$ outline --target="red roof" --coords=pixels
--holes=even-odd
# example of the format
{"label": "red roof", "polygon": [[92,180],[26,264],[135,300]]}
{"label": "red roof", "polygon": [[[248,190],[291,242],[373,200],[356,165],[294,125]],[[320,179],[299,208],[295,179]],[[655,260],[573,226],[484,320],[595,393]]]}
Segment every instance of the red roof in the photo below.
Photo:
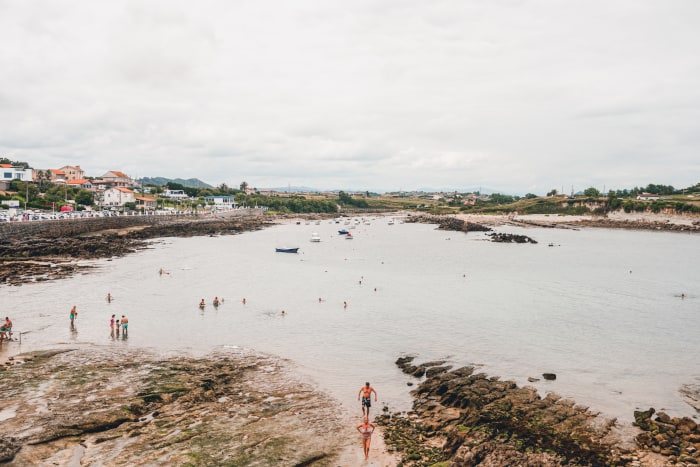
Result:
{"label": "red roof", "polygon": [[129,178],[127,175],[122,172],[118,171],[110,171],[110,172],[118,177],[123,178]]}
{"label": "red roof", "polygon": [[12,165],[11,164],[7,164],[3,163],[4,164],[0,164],[0,167],[7,168],[12,168]]}
{"label": "red roof", "polygon": [[133,193],[133,191],[126,188],[120,187],[115,187],[115,189],[120,191],[124,193]]}
{"label": "red roof", "polygon": [[91,183],[90,180],[84,179],[76,179],[74,180],[68,181],[67,184],[71,184],[80,185],[87,183]]}

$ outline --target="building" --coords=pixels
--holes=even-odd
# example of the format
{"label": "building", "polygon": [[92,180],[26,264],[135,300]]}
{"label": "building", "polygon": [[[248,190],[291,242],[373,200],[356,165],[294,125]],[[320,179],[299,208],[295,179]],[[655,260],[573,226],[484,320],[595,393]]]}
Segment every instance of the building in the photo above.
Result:
{"label": "building", "polygon": [[105,190],[102,195],[102,206],[107,207],[121,207],[128,203],[136,203],[134,192],[132,190],[122,187],[113,187]]}
{"label": "building", "polygon": [[76,187],[84,189],[91,191],[95,191],[95,189],[90,180],[84,179],[73,179],[66,182],[67,186]]}
{"label": "building", "polygon": [[101,176],[101,180],[96,180],[94,184],[99,184],[111,187],[124,187],[126,188],[134,186],[134,183],[130,177],[122,172],[118,171],[110,171]]}
{"label": "building", "polygon": [[213,204],[215,208],[236,208],[237,206],[232,196],[206,196],[205,200],[207,204]]}
{"label": "building", "polygon": [[70,181],[75,180],[84,179],[84,171],[78,166],[65,166],[58,169],[64,173],[65,179],[66,181]]}
{"label": "building", "polygon": [[188,197],[184,190],[174,190],[166,189],[161,196],[165,198],[174,199],[187,199]]}
{"label": "building", "polygon": [[8,182],[14,180],[19,180],[27,182],[33,181],[33,169],[26,169],[22,167],[17,167],[10,164],[0,164],[0,181],[4,181]]}
{"label": "building", "polygon": [[156,199],[145,197],[135,197],[136,207],[139,210],[156,210]]}
{"label": "building", "polygon": [[642,200],[651,201],[660,200],[661,198],[659,195],[650,193],[643,192],[636,197],[637,200]]}
{"label": "building", "polygon": [[49,169],[50,175],[49,181],[52,183],[57,184],[64,184],[67,182],[65,172],[59,169]]}

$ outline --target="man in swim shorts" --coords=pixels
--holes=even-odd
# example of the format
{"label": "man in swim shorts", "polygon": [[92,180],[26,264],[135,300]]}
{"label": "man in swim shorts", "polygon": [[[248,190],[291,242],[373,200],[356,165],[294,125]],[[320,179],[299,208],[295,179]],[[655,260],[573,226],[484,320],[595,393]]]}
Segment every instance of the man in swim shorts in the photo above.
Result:
{"label": "man in swim shorts", "polygon": [[361,400],[363,415],[369,418],[369,410],[371,406],[371,394],[374,393],[374,397],[375,403],[377,400],[377,393],[375,389],[371,387],[369,382],[366,382],[364,386],[361,387],[358,393],[358,401]]}

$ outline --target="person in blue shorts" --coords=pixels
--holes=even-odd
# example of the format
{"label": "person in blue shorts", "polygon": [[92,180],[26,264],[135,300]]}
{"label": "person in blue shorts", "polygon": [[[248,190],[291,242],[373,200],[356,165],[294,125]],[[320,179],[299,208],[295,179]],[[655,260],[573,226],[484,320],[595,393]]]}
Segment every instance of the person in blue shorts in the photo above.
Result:
{"label": "person in blue shorts", "polygon": [[371,396],[374,392],[374,397],[375,403],[377,400],[377,393],[375,389],[371,387],[369,382],[366,382],[364,386],[361,387],[358,393],[358,400],[361,400],[362,410],[364,416],[369,417],[369,410],[371,406]]}

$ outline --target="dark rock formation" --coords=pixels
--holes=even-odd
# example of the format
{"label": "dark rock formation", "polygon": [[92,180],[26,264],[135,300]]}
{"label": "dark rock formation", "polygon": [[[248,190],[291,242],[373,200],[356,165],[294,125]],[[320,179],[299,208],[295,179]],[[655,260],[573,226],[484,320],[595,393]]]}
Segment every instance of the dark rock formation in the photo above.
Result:
{"label": "dark rock formation", "polygon": [[[553,393],[542,399],[534,388],[520,388],[515,383],[475,373],[473,368],[467,367],[449,371],[441,371],[428,378],[412,391],[415,398],[413,413],[406,417],[398,414],[381,416],[376,421],[384,427],[386,443],[401,453],[403,465],[425,466],[440,462],[446,465],[465,466],[485,465],[490,466],[523,465],[528,466],[591,465],[625,465],[631,458],[617,444],[612,432],[616,420],[600,421],[587,408],[576,406],[573,401],[563,400]],[[407,374],[415,374],[417,369],[445,368],[443,361],[414,365],[412,356],[397,359],[397,365]]]}
{"label": "dark rock formation", "polygon": [[475,232],[480,231],[487,232],[492,230],[491,228],[480,224],[467,222],[458,218],[446,216],[436,216],[422,215],[420,216],[413,216],[406,219],[405,222],[410,223],[421,223],[436,224],[438,225],[438,229],[443,230],[465,232]]}
{"label": "dark rock formation", "polygon": [[668,457],[676,463],[684,465],[695,465],[700,464],[700,428],[695,421],[687,417],[680,418],[670,417],[665,412],[658,412],[654,420],[655,409],[651,408],[646,411],[634,411],[635,423],[642,431],[636,438],[638,445],[642,448]]}
{"label": "dark rock formation", "polygon": [[0,284],[20,285],[25,282],[59,279],[89,269],[90,266],[76,264],[76,260],[118,257],[148,248],[148,239],[170,236],[184,237],[202,235],[234,234],[262,228],[269,224],[261,217],[245,217],[229,218],[199,217],[171,218],[167,216],[124,216],[111,218],[94,218],[39,222],[16,223],[1,225],[0,236]]}
{"label": "dark rock formation", "polygon": [[524,235],[505,233],[499,233],[496,232],[487,234],[493,242],[506,243],[528,243],[537,244],[538,242],[531,238]]}

